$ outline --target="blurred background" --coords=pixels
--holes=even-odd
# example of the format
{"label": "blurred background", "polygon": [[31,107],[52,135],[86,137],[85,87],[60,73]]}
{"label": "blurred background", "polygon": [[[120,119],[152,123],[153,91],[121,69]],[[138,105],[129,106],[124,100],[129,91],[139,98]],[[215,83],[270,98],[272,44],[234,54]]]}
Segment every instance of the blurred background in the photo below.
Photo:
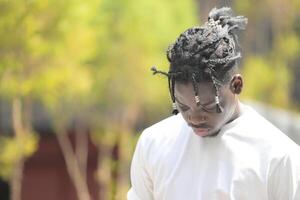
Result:
{"label": "blurred background", "polygon": [[168,45],[174,41],[178,35],[189,27],[200,24],[207,19],[208,11],[213,7],[232,6],[236,14],[246,16],[249,20],[247,29],[240,37],[243,58],[239,64],[245,79],[245,86],[241,99],[252,105],[296,142],[300,143],[300,18],[300,0],[294,0],[112,0],[0,0],[0,200],[105,200],[126,199],[126,193],[130,186],[129,173],[130,162],[137,139],[144,128],[170,115],[171,107],[166,78],[151,75],[150,67],[154,65],[163,70],[168,70],[168,64],[165,54]]}

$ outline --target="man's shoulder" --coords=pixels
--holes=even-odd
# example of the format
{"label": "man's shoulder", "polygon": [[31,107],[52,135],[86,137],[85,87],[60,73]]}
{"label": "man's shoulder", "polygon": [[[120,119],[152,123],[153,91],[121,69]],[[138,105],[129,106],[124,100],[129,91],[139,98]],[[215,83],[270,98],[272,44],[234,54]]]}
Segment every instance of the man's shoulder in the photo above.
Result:
{"label": "man's shoulder", "polygon": [[260,114],[254,109],[249,106],[246,107],[247,110],[242,121],[241,125],[238,129],[236,134],[239,138],[243,138],[244,141],[248,141],[250,145],[251,144],[256,144],[255,147],[261,147],[261,149],[265,151],[267,148],[269,153],[284,154],[288,152],[296,146],[298,145],[278,128],[274,124],[270,122]]}
{"label": "man's shoulder", "polygon": [[180,113],[179,115],[174,115],[166,118],[148,127],[142,132],[142,136],[145,137],[153,137],[155,138],[161,136],[165,136],[178,131],[184,124],[185,122]]}
{"label": "man's shoulder", "polygon": [[256,110],[251,107],[247,105],[246,107],[244,104],[244,114],[240,121],[243,123],[240,123],[242,130],[243,128],[247,130],[252,131],[251,136],[254,136],[256,133],[259,136],[265,137],[266,136],[276,136],[273,134],[285,135],[281,130],[263,116],[256,111]]}
{"label": "man's shoulder", "polygon": [[181,115],[182,114],[177,114],[179,115],[172,116],[164,119],[152,125],[144,130],[140,136],[139,141],[143,147],[144,148],[149,148],[154,149],[166,147],[170,145],[180,137],[184,137],[189,134],[185,133],[188,129],[188,127]]}
{"label": "man's shoulder", "polygon": [[170,116],[146,128],[145,130],[151,130],[159,128],[171,128],[176,124],[184,122],[181,114],[179,113],[180,114]]}

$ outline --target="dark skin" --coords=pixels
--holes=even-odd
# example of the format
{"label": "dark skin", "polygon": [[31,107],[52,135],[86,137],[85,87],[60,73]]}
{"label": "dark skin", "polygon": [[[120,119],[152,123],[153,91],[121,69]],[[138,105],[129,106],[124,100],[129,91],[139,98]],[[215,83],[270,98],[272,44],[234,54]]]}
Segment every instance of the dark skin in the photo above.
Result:
{"label": "dark skin", "polygon": [[229,82],[220,87],[219,91],[219,95],[220,103],[223,109],[222,113],[216,113],[215,94],[215,90],[213,84],[210,82],[200,82],[198,85],[198,94],[200,101],[201,105],[197,105],[195,100],[195,96],[193,86],[191,82],[185,83],[176,82],[175,87],[175,95],[177,106],[180,112],[187,123],[193,130],[198,136],[205,137],[209,137],[216,136],[224,125],[232,121],[240,116],[240,109],[238,97],[242,90],[243,84],[243,80],[241,74],[234,74]]}

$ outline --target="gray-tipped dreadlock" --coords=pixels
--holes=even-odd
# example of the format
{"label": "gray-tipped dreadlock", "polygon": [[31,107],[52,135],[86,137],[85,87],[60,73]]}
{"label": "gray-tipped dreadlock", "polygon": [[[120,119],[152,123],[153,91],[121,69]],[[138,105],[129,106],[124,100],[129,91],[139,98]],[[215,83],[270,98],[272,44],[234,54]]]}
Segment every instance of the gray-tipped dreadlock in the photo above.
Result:
{"label": "gray-tipped dreadlock", "polygon": [[202,26],[190,28],[180,35],[174,44],[170,45],[167,51],[167,58],[171,64],[168,73],[157,70],[155,67],[152,68],[153,74],[159,73],[168,77],[169,88],[173,104],[173,114],[177,114],[179,112],[176,108],[174,90],[175,82],[192,82],[195,93],[195,100],[197,104],[200,103],[198,95],[198,83],[201,81],[211,81],[215,88],[216,112],[220,113],[223,111],[219,101],[219,86],[227,80],[231,70],[236,65],[237,59],[241,57],[240,53],[236,50],[237,36],[238,31],[246,29],[247,18],[240,16],[234,16],[231,8],[224,7],[219,9],[213,8],[209,14],[208,21]]}

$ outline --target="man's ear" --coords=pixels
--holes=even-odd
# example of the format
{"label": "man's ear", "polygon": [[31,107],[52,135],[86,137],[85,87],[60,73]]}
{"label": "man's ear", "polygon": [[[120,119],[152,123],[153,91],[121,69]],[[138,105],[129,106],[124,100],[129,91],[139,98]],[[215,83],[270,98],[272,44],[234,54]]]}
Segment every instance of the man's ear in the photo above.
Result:
{"label": "man's ear", "polygon": [[240,94],[242,90],[243,86],[243,79],[241,75],[239,74],[235,74],[232,78],[230,84],[230,90],[235,94]]}

